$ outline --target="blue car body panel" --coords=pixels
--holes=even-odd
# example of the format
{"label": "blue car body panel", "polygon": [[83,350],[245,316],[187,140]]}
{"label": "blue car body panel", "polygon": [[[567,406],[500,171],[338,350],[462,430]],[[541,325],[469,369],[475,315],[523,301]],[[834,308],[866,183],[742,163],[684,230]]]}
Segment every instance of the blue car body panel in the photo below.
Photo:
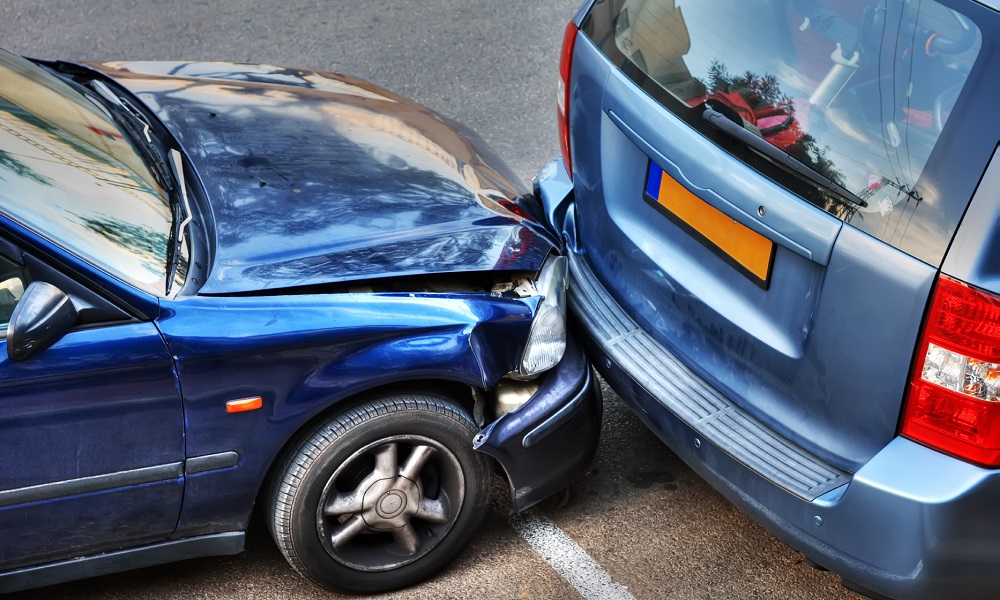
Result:
{"label": "blue car body panel", "polygon": [[[999,522],[994,515],[998,471],[972,465],[898,436],[899,418],[919,333],[935,279],[941,272],[995,293],[1000,292],[998,189],[1000,162],[992,159],[997,143],[995,110],[987,108],[996,96],[995,53],[982,52],[975,66],[978,90],[962,95],[954,113],[984,117],[949,120],[921,183],[927,213],[940,212],[888,244],[796,196],[737,159],[689,121],[676,116],[635,81],[638,70],[616,55],[611,3],[587,2],[573,20],[582,30],[575,39],[568,86],[572,179],[559,159],[542,168],[534,183],[546,217],[567,244],[571,267],[570,301],[592,362],[643,422],[708,482],[786,542],[867,593],[897,598],[993,597],[1000,584]],[[706,204],[776,244],[769,285],[762,289],[661,213],[644,193],[649,165],[656,165]],[[974,20],[985,38],[997,35],[996,14],[967,2],[946,2]],[[955,236],[944,225],[973,198]],[[929,195],[947,191],[950,205]],[[589,35],[599,27],[599,42]]]}
{"label": "blue car body panel", "polygon": [[[232,467],[198,474],[188,479],[184,506],[175,537],[244,529],[252,506],[270,465],[293,435],[320,413],[343,410],[342,402],[375,388],[420,381],[450,381],[489,390],[501,376],[515,368],[520,358],[517,344],[500,344],[494,340],[526,338],[533,311],[525,302],[470,295],[466,298],[424,294],[338,294],[278,297],[192,298],[163,303],[166,316],[157,322],[177,363],[184,398],[188,457],[236,451],[240,461]],[[226,401],[260,396],[265,409],[241,414],[226,414]],[[223,309],[227,318],[219,323]]]}
{"label": "blue car body panel", "polygon": [[[593,341],[587,343],[588,354],[605,378],[649,428],[714,488],[765,526],[768,530],[815,562],[842,575],[854,585],[892,598],[992,598],[996,591],[996,566],[1000,560],[995,541],[1000,522],[994,511],[1000,473],[964,463],[903,438],[895,438],[845,484],[811,501],[799,499],[749,468],[666,409]],[[914,465],[920,465],[919,476],[915,476]]]}
{"label": "blue car body panel", "polygon": [[[561,363],[546,375],[531,402],[518,411],[504,415],[486,427],[475,441],[476,449],[495,458],[506,472],[512,488],[512,504],[516,510],[523,510],[546,498],[553,485],[568,485],[592,462],[597,446],[580,447],[579,440],[599,438],[602,415],[598,378],[593,375],[582,346],[575,338],[572,342]],[[575,448],[574,452],[567,452],[567,448]]]}
{"label": "blue car body panel", "polygon": [[[588,355],[603,376],[650,429],[702,477],[780,538],[816,562],[845,576],[854,586],[899,598],[990,597],[996,591],[995,568],[1000,558],[994,543],[1000,523],[993,515],[1000,472],[964,463],[903,438],[894,437],[856,472],[827,472],[833,487],[827,486],[821,494],[804,498],[789,492],[790,486],[779,485],[780,473],[748,465],[745,442],[757,453],[770,451],[776,445],[764,443],[752,428],[704,427],[704,423],[715,417],[685,418],[667,407],[664,398],[674,394],[691,397],[701,396],[712,386],[702,378],[695,364],[683,363],[653,340],[638,341],[638,352],[622,352],[623,339],[641,339],[641,326],[631,321],[610,291],[592,283],[597,279],[575,275],[571,282],[572,308],[580,322]],[[817,472],[831,465],[806,453],[790,464],[791,477],[824,477]],[[651,370],[668,363],[661,385],[643,377]],[[537,182],[545,197],[549,182],[542,178]],[[558,175],[550,192],[564,189]],[[781,435],[768,431],[781,444],[789,444]],[[600,309],[588,308],[596,295]],[[574,261],[588,261],[581,253]],[[733,411],[724,407],[722,418]],[[774,454],[787,462],[789,455]],[[673,388],[664,395],[662,386]],[[626,329],[614,329],[624,322]]]}
{"label": "blue car body panel", "polygon": [[[624,103],[611,96],[636,96],[650,105],[621,112],[668,123],[677,120],[640,93],[626,91],[630,84],[582,34],[575,49],[573,107],[575,119],[600,125],[574,128],[575,190],[578,238],[595,272],[638,323],[745,408],[801,446],[841,468],[855,470],[895,436],[900,402],[885,408],[884,398],[902,398],[912,353],[897,348],[912,348],[936,270],[904,253],[847,230],[839,221],[802,202],[788,210],[783,203],[793,201],[788,193],[776,194],[771,182],[735,186],[725,197],[743,194],[735,189],[757,190],[768,215],[777,215],[778,227],[753,224],[761,219],[704,190],[727,190],[734,172],[747,181],[762,180],[716,147],[696,177],[698,157],[687,149],[713,146],[678,120],[670,140],[655,138],[673,148],[683,148],[678,164],[692,163],[672,174],[697,180],[690,188],[735,220],[743,220],[777,244],[770,290],[763,290],[715,256],[697,240],[685,234],[642,199],[649,156],[608,115]],[[845,319],[878,325],[886,335],[871,336],[871,325],[842,328]],[[830,331],[841,332],[836,344],[823,344]],[[853,372],[851,379],[828,375],[841,372]],[[866,360],[859,360],[856,349],[864,348]]]}
{"label": "blue car body panel", "polygon": [[1000,201],[996,190],[1000,189],[1000,162],[995,153],[970,204],[965,218],[956,234],[955,239],[941,268],[942,272],[959,280],[968,282],[980,288],[1000,295],[1000,212],[998,208]]}
{"label": "blue car body panel", "polygon": [[[25,284],[36,279],[89,298],[85,322],[24,361],[0,360],[0,528],[0,593],[181,559],[240,551],[251,510],[279,457],[308,427],[371,397],[391,392],[437,390],[473,414],[477,399],[488,398],[501,379],[518,369],[541,298],[529,283],[557,245],[542,223],[541,204],[476,135],[416,104],[360,81],[325,73],[249,65],[190,63],[122,63],[98,67],[146,100],[153,131],[184,147],[193,215],[189,280],[177,294],[150,295],[96,267],[0,209],[0,250],[5,264],[20,264]],[[563,487],[585,469],[597,447],[602,397],[578,341],[570,340],[565,360],[536,379],[537,389],[522,407],[502,418],[481,414],[478,450],[493,456],[510,478],[515,507],[523,510]],[[7,171],[3,191],[30,205],[29,171]],[[87,66],[47,62],[48,68],[85,79],[105,77]],[[26,128],[65,146],[57,126],[28,117]],[[261,410],[229,414],[226,401],[257,397],[264,401]]]}
{"label": "blue car body panel", "polygon": [[[184,428],[180,396],[170,356],[155,326],[147,321],[71,332],[35,360],[24,362],[0,361],[0,436],[4,450],[0,457],[3,482],[0,494],[0,528],[4,533],[0,549],[0,568],[16,567],[72,552],[84,554],[133,543],[165,540],[176,526],[183,489],[180,467],[184,458]],[[141,469],[158,469],[138,485],[125,486],[119,481],[107,481],[90,492],[73,494],[50,484],[62,482],[84,491],[86,478],[115,476],[132,481]],[[0,341],[0,352],[6,355],[6,341]]]}
{"label": "blue car body panel", "polygon": [[214,222],[214,256],[208,279],[201,285],[200,294],[222,294],[404,276],[489,270],[536,270],[551,247],[546,230],[531,217],[533,198],[525,194],[517,178],[475,134],[419,105],[364,82],[330,74],[263,66],[210,63],[115,63],[96,66],[141,99],[174,135],[203,183]]}

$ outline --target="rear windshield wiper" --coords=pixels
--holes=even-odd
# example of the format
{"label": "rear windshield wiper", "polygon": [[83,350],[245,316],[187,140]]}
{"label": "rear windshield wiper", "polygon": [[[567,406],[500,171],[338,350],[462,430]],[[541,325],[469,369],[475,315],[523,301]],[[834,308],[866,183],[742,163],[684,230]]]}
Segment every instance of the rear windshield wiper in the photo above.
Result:
{"label": "rear windshield wiper", "polygon": [[703,119],[715,128],[792,171],[796,174],[810,181],[833,195],[835,199],[854,204],[863,207],[868,207],[867,202],[831,180],[811,167],[803,163],[732,120],[721,112],[706,105],[702,115]]}
{"label": "rear windshield wiper", "polygon": [[144,157],[159,185],[168,192],[173,190],[174,185],[169,173],[168,166],[150,133],[151,127],[148,121],[141,112],[124,99],[117,95],[105,84],[98,80],[89,81],[89,87],[101,97],[117,123],[127,131],[135,144]]}

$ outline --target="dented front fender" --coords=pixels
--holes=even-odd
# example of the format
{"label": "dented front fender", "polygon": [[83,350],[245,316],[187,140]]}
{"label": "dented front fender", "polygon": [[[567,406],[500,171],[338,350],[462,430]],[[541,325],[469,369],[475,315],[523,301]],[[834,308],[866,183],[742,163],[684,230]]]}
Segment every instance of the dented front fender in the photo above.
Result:
{"label": "dented front fender", "polygon": [[[211,501],[200,495],[209,493],[204,486],[188,485],[178,533],[198,534],[197,523],[212,522],[226,530],[243,528],[256,494],[273,459],[300,430],[319,415],[374,388],[402,382],[435,380],[460,382],[476,388],[489,388],[517,366],[532,322],[533,308],[530,302],[482,293],[348,293],[254,297],[196,297],[162,302],[161,318],[156,321],[175,361],[184,404],[187,456],[234,452],[240,457],[237,467],[212,473]],[[227,400],[258,396],[264,400],[262,409],[237,415],[226,414]],[[200,513],[212,506],[212,514]]]}

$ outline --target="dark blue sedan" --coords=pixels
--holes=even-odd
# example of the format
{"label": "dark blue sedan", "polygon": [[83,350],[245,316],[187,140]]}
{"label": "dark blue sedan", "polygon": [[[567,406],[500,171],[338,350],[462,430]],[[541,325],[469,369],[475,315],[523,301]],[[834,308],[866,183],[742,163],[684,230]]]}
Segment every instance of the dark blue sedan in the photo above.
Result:
{"label": "dark blue sedan", "polygon": [[407,585],[435,573],[468,542],[488,505],[493,462],[507,475],[515,509],[525,509],[566,485],[586,468],[596,448],[601,418],[601,395],[578,343],[566,335],[566,263],[538,218],[541,206],[476,135],[418,105],[361,81],[327,73],[222,63],[121,63],[93,65],[32,61],[0,52],[0,330],[7,355],[0,368],[0,593],[182,559],[241,552],[251,509],[263,510],[275,541],[294,568],[312,581],[335,590],[368,593]]}

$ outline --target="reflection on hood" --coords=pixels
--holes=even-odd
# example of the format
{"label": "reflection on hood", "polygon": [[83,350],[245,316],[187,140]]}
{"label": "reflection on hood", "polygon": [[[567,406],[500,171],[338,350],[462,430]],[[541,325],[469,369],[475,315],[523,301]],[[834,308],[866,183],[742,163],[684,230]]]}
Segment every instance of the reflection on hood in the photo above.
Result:
{"label": "reflection on hood", "polygon": [[153,109],[185,148],[204,185],[214,215],[216,252],[209,279],[202,288],[202,293],[231,293],[380,277],[500,269],[537,270],[552,245],[520,230],[538,228],[524,204],[523,186],[478,137],[425,108],[365,83],[330,74],[267,67],[210,63],[117,63],[101,66]]}

